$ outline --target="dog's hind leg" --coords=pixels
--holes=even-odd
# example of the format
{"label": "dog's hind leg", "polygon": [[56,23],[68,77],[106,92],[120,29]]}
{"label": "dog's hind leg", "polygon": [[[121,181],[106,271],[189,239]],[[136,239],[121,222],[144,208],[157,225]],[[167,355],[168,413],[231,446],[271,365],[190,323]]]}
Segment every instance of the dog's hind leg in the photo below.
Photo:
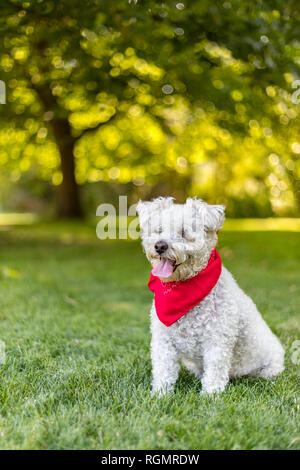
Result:
{"label": "dog's hind leg", "polygon": [[[260,377],[266,379],[274,379],[283,372],[284,368],[284,349],[283,347],[275,335],[268,329],[265,335],[265,342],[261,349],[257,348],[258,356],[257,365],[248,375],[256,377]],[[269,336],[266,334],[269,333]]]}
{"label": "dog's hind leg", "polygon": [[284,353],[280,351],[277,355],[274,355],[274,356],[269,362],[258,369],[254,371],[250,374],[249,375],[256,377],[260,377],[266,379],[273,379],[280,375],[283,372],[284,368]]}

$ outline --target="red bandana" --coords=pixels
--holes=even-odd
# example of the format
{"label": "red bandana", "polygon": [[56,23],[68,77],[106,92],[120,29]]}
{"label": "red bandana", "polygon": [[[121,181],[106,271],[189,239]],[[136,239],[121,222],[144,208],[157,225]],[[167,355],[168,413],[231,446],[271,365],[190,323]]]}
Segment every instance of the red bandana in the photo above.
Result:
{"label": "red bandana", "polygon": [[180,318],[204,299],[211,291],[216,284],[220,276],[222,268],[222,264],[220,256],[216,249],[214,249],[206,267],[195,276],[186,280],[175,282],[163,282],[156,276],[151,273],[148,285],[149,289],[155,294],[154,298],[155,302],[156,312],[159,319],[164,325],[169,326],[176,322]]}

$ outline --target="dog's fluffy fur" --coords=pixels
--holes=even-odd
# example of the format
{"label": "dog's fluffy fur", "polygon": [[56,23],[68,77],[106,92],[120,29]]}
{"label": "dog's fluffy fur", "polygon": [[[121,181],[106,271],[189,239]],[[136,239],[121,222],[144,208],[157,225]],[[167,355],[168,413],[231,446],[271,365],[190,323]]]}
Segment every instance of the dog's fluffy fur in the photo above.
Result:
{"label": "dog's fluffy fur", "polygon": [[[156,314],[154,302],[151,311],[151,327],[152,335],[151,350],[153,373],[153,392],[163,394],[172,390],[177,379],[180,366],[180,362],[200,379],[202,384],[202,393],[222,392],[230,378],[246,375],[271,379],[279,375],[284,370],[284,350],[278,339],[270,330],[253,302],[237,284],[230,272],[223,265],[221,275],[215,287],[205,299],[172,325],[168,327],[161,323]],[[171,260],[177,267],[171,276],[162,282],[178,281],[192,277],[206,267],[212,250],[217,244],[217,231],[221,229],[225,218],[224,206],[207,204],[201,200],[188,199],[184,205],[174,204],[173,198],[158,198],[150,202],[140,201],[137,206],[142,234],[143,246],[147,257],[153,267],[161,260],[155,249],[155,242],[162,240],[167,241],[168,249],[162,256]]]}

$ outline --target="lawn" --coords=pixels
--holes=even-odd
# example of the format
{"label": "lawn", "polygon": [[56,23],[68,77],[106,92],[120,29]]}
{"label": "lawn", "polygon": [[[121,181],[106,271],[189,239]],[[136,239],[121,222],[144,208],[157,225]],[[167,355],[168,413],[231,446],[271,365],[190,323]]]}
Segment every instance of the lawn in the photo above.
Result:
{"label": "lawn", "polygon": [[149,310],[152,297],[146,286],[150,268],[137,241],[98,241],[93,226],[63,225],[45,225],[0,232],[0,338],[6,345],[6,362],[1,366],[0,397],[0,449],[239,449],[300,449],[300,364],[292,364],[292,342],[300,339],[299,294],[300,274],[300,234],[291,232],[221,232],[219,247],[225,265],[232,271],[242,287],[253,297],[267,322],[280,337],[286,348],[286,372],[274,382],[244,378],[231,383],[220,398],[199,397],[200,383],[186,371],[182,371],[174,393],[163,399],[150,397],[151,369],[149,353]]}

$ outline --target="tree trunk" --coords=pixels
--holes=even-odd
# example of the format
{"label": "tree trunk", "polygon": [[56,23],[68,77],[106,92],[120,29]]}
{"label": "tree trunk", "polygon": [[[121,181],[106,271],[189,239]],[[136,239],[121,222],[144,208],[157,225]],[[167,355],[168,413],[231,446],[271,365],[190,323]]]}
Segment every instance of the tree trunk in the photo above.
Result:
{"label": "tree trunk", "polygon": [[75,175],[75,169],[74,152],[75,140],[71,132],[71,128],[68,119],[59,119],[55,116],[55,112],[57,105],[55,98],[52,94],[50,88],[45,87],[33,86],[39,97],[39,98],[43,105],[46,112],[50,110],[54,112],[54,118],[49,123],[52,129],[55,140],[60,153],[61,163],[61,169],[63,177],[63,180],[57,189],[57,216],[63,218],[81,218],[84,216],[80,203],[79,188],[76,182]]}
{"label": "tree trunk", "polygon": [[57,215],[62,218],[83,218],[83,213],[80,202],[79,192],[79,188],[75,178],[75,172],[74,149],[75,140],[72,136],[70,126],[68,120],[56,120],[54,119],[51,124],[57,145],[60,153],[61,161],[61,169],[63,177],[63,182],[57,187]]}

